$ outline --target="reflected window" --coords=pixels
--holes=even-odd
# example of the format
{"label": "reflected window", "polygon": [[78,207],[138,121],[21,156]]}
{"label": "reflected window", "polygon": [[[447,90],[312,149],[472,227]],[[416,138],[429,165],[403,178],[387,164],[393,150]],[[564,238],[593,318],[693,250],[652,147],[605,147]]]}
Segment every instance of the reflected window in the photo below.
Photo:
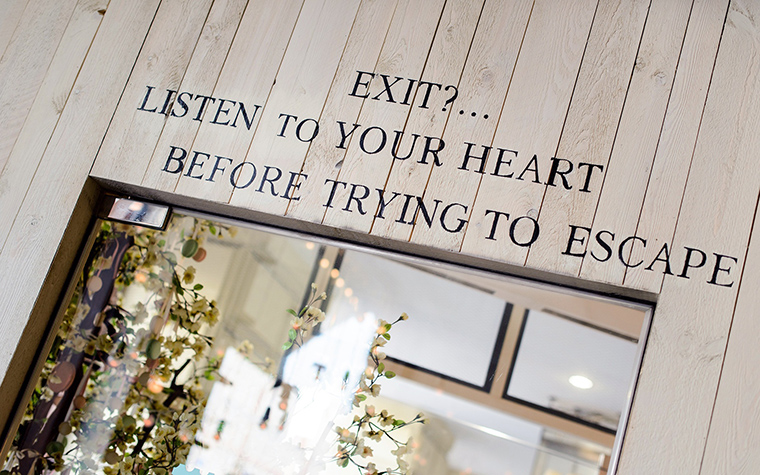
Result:
{"label": "reflected window", "polygon": [[637,356],[637,342],[631,338],[565,317],[530,309],[525,318],[509,383],[504,397],[510,398],[571,416],[581,421],[601,427],[611,432],[617,429],[628,395]]}

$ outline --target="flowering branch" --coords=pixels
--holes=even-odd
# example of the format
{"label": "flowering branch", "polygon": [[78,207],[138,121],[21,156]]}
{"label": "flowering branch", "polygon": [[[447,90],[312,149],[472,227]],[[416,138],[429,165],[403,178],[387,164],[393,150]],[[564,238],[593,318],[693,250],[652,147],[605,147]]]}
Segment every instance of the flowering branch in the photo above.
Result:
{"label": "flowering branch", "polygon": [[[405,442],[399,441],[394,432],[409,425],[425,422],[423,414],[417,414],[410,422],[399,419],[384,409],[378,412],[373,405],[364,405],[364,416],[355,415],[351,424],[347,427],[336,426],[335,430],[338,435],[338,448],[335,458],[336,463],[342,467],[355,466],[362,475],[407,475],[409,464],[403,459],[405,455],[411,453],[413,441],[411,437]],[[381,386],[378,382],[380,378],[393,379],[396,375],[391,371],[386,371],[383,361],[387,356],[379,350],[391,339],[390,332],[393,326],[400,321],[406,320],[408,316],[404,313],[392,323],[381,320],[369,352],[369,365],[363,374],[352,404],[358,407],[370,397],[376,397],[380,394]],[[366,445],[366,438],[379,443],[384,439],[388,440],[396,446],[390,453],[396,456],[396,467],[379,471],[373,462],[364,464],[358,461],[358,457],[367,458],[373,456],[373,449]]]}
{"label": "flowering branch", "polygon": [[282,349],[287,350],[294,346],[300,347],[303,345],[305,336],[313,327],[325,320],[325,313],[320,309],[314,306],[318,302],[326,299],[326,293],[322,292],[320,295],[316,295],[317,289],[316,285],[312,282],[309,302],[297,313],[292,309],[286,310],[294,317],[288,332],[288,341],[282,345]]}

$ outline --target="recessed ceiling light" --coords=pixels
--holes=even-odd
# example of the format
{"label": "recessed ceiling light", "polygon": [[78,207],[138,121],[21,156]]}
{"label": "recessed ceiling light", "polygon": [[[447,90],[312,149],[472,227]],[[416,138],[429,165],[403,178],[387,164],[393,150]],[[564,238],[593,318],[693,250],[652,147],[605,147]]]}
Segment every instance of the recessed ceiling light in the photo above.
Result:
{"label": "recessed ceiling light", "polygon": [[583,389],[588,389],[594,386],[593,382],[589,378],[579,375],[574,375],[569,378],[569,383],[578,388]]}

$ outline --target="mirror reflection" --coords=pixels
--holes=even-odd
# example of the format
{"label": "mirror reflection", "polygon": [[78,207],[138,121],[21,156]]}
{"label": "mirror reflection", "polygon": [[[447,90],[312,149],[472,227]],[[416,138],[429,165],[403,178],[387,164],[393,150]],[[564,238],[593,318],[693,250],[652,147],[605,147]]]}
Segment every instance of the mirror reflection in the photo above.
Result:
{"label": "mirror reflection", "polygon": [[124,474],[360,474],[602,475],[612,453],[617,424],[628,403],[627,394],[637,366],[639,336],[646,320],[646,309],[510,279],[376,253],[360,251],[188,215],[175,215],[165,232],[105,221],[62,316],[61,324],[3,468],[7,473]]}

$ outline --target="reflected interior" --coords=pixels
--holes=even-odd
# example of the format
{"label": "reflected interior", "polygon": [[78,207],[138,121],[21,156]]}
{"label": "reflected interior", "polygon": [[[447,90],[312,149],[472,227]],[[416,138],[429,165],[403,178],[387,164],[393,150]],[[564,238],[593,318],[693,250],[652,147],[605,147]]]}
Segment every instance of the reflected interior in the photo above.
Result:
{"label": "reflected interior", "polygon": [[[643,309],[492,276],[335,246],[176,214],[165,232],[106,223],[108,236],[131,236],[140,249],[110,249],[106,237],[96,245],[51,352],[4,467],[12,473],[83,473],[344,474],[348,473],[522,475],[598,475],[606,472],[615,432],[628,401],[628,391],[637,366],[638,342],[647,315]],[[301,335],[297,315],[309,305],[322,310],[325,318]],[[594,383],[582,390],[569,382],[578,374]],[[360,391],[360,384],[374,379],[376,390]],[[106,293],[97,312],[91,308],[99,294]],[[351,424],[370,415],[377,417],[361,425]],[[178,293],[175,283],[193,289]],[[182,315],[182,298],[191,316]],[[382,411],[393,416],[381,424]]]}

